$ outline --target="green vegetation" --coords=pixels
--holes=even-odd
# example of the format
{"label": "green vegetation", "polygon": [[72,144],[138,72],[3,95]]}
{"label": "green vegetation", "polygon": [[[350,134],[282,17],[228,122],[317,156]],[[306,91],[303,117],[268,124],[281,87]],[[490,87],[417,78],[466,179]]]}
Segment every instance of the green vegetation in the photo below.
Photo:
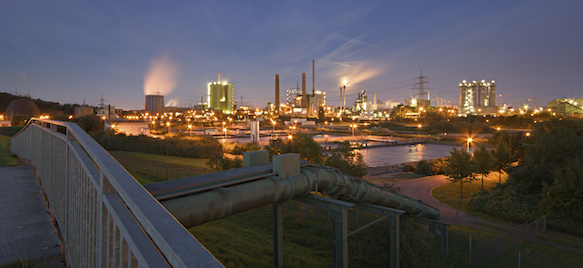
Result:
{"label": "green vegetation", "polygon": [[25,98],[26,99],[31,99],[38,107],[41,114],[48,115],[56,113],[60,113],[68,115],[74,113],[74,108],[81,105],[76,104],[64,104],[62,105],[58,103],[54,102],[50,102],[44,101],[40,99],[33,99],[29,97],[12,95],[8,93],[0,92],[0,111],[6,111],[6,109],[13,100]]}
{"label": "green vegetation", "polygon": [[164,140],[148,137],[144,135],[136,136],[127,136],[123,134],[115,134],[110,131],[108,132],[94,132],[90,134],[101,146],[110,151],[128,151],[171,156],[177,156],[195,158],[210,158],[213,153],[218,152],[222,152],[222,147],[214,138],[206,136],[196,136],[190,137],[182,135],[178,135],[174,137],[168,137]]}
{"label": "green vegetation", "polygon": [[455,183],[460,182],[460,197],[463,197],[463,182],[469,178],[473,174],[472,161],[472,155],[463,148],[459,150],[454,147],[450,153],[451,155],[447,158],[445,167],[444,168],[444,173],[448,176],[449,180]]}
{"label": "green vegetation", "polygon": [[10,142],[10,138],[6,136],[2,135],[0,135],[0,167],[2,167],[20,165],[20,163],[16,157],[10,153],[9,144]]}
{"label": "green vegetation", "polygon": [[0,268],[43,268],[47,267],[46,262],[47,261],[41,260],[34,261],[24,260],[20,260],[12,262],[8,263],[2,264],[1,263]]}
{"label": "green vegetation", "polygon": [[364,161],[362,155],[356,151],[352,150],[349,140],[339,143],[337,148],[332,150],[330,157],[326,158],[325,165],[335,167],[344,173],[352,176],[361,178],[368,173],[368,166]]}
{"label": "green vegetation", "polygon": [[301,155],[301,159],[309,161],[320,164],[323,164],[325,160],[325,156],[323,154],[320,145],[316,142],[309,136],[303,133],[297,133],[291,136],[293,137],[284,141],[280,139],[272,140],[270,142],[265,148],[269,153],[271,159],[273,155],[285,154],[290,153],[298,153]]}
{"label": "green vegetation", "polygon": [[[198,226],[189,229],[194,236],[216,257],[227,267],[273,267],[272,228],[271,218],[272,214],[271,205],[269,205]],[[320,208],[307,211],[305,222],[302,213],[286,218],[283,225],[284,231],[284,261],[285,267],[329,267],[332,259],[332,240],[331,227],[327,222],[327,214],[325,210]],[[412,223],[411,218],[403,217],[401,221],[401,233],[400,237],[401,247],[400,257],[402,267],[426,267],[426,263],[431,263],[442,268],[447,262],[441,255],[439,245],[439,239],[428,232],[425,226]],[[357,234],[349,238],[349,267],[385,267],[389,260],[389,225],[384,221],[375,224]],[[303,209],[302,205],[296,202],[291,201],[284,203],[284,214]],[[376,219],[377,215],[360,212],[360,226]],[[356,229],[356,212],[351,210],[349,214],[349,221],[350,231]]]}
{"label": "green vegetation", "polygon": [[14,136],[17,133],[23,128],[21,127],[0,127],[0,135],[2,135],[10,137]]}
{"label": "green vegetation", "polygon": [[583,235],[583,226],[580,224],[583,220],[583,164],[583,120],[569,119],[571,120],[552,120],[538,124],[529,137],[522,137],[518,146],[514,141],[501,137],[496,148],[511,147],[511,157],[518,160],[518,165],[507,168],[509,179],[504,183],[488,192],[480,193],[470,200],[469,204],[473,209],[485,212],[501,218],[520,222],[533,220],[543,215],[547,215],[549,227],[558,230]]}
{"label": "green vegetation", "polygon": [[110,151],[110,153],[121,165],[125,167],[135,179],[142,184],[146,184],[161,181],[190,176],[203,175],[212,171],[207,168],[206,163],[207,159],[197,159],[181,157],[157,155],[151,154],[132,152]]}

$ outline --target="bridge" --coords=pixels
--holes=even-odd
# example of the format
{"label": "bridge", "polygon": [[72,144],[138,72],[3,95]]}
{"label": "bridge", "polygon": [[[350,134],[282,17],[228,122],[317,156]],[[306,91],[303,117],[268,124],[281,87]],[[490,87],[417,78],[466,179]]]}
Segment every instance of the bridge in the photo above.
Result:
{"label": "bridge", "polygon": [[[416,221],[427,225],[432,232],[441,237],[442,250],[447,254],[447,224],[440,221],[439,211],[423,203],[372,185],[329,168],[300,160],[298,154],[274,155],[272,164],[266,151],[245,152],[243,168],[161,182],[142,186],[106,151],[76,124],[50,120],[31,119],[27,125],[11,139],[11,151],[27,164],[33,167],[48,201],[48,207],[62,243],[62,251],[67,264],[73,267],[222,267],[221,263],[184,228],[194,226],[261,206],[272,204],[273,216],[274,266],[283,267],[283,254],[282,203],[292,200],[327,209],[333,219],[333,264],[337,267],[348,267],[348,237],[377,222],[386,221],[390,226],[390,267],[399,267],[399,217],[411,217]],[[347,212],[351,208],[379,214],[379,219],[349,233],[347,226]]]}

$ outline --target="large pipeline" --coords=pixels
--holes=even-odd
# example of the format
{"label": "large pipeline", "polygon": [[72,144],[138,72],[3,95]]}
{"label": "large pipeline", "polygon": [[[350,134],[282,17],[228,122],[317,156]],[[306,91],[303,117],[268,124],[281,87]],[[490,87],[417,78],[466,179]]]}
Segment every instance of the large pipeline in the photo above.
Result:
{"label": "large pipeline", "polygon": [[167,200],[161,202],[175,218],[188,228],[219,219],[255,208],[274,203],[285,201],[297,196],[306,195],[313,191],[332,196],[345,198],[352,201],[369,203],[406,211],[406,214],[416,217],[423,217],[434,220],[440,220],[439,210],[428,206],[417,200],[411,199],[402,195],[396,194],[370,184],[360,179],[344,175],[333,169],[325,167],[303,166],[299,176],[277,179],[269,178],[263,179],[205,192]]}

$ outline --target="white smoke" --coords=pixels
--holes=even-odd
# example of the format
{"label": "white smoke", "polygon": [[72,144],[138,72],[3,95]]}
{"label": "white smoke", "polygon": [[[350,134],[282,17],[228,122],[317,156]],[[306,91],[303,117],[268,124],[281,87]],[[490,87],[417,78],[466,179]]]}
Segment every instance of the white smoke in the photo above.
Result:
{"label": "white smoke", "polygon": [[167,101],[165,105],[167,107],[178,107],[179,103],[179,100],[177,99],[171,99]]}
{"label": "white smoke", "polygon": [[157,95],[155,94],[167,95],[173,90],[176,85],[176,77],[178,69],[176,65],[172,62],[169,56],[165,55],[158,58],[153,59],[150,64],[148,71],[145,75],[144,88],[144,93],[147,95]]}
{"label": "white smoke", "polygon": [[372,64],[365,62],[355,63],[357,64],[349,63],[344,63],[340,71],[345,75],[340,75],[340,84],[348,87],[352,87],[359,83],[369,79],[377,76],[382,73],[382,69],[378,67],[372,66]]}

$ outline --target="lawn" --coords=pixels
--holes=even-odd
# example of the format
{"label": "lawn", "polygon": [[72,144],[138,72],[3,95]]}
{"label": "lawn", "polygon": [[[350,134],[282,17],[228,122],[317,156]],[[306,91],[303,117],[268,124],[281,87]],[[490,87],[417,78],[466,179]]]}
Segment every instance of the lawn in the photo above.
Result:
{"label": "lawn", "polygon": [[[435,198],[451,207],[456,208],[471,215],[482,217],[487,217],[486,214],[475,211],[466,204],[470,196],[470,181],[463,182],[463,196],[460,201],[460,183],[450,183],[433,189],[432,194]],[[484,190],[489,190],[499,184],[499,177],[497,172],[494,172],[489,175],[484,177]],[[471,182],[472,194],[474,194],[482,190],[481,174]],[[507,178],[507,174],[502,174],[501,181],[505,182]]]}
{"label": "lawn", "polygon": [[0,167],[4,167],[11,166],[20,165],[20,163],[16,157],[10,153],[9,147],[10,139],[9,137],[2,135],[0,135]]}
{"label": "lawn", "polygon": [[109,153],[137,180],[142,184],[146,184],[161,181],[185,177],[200,175],[212,172],[205,164],[208,159],[198,159],[182,157],[168,156],[134,152],[110,151]]}

